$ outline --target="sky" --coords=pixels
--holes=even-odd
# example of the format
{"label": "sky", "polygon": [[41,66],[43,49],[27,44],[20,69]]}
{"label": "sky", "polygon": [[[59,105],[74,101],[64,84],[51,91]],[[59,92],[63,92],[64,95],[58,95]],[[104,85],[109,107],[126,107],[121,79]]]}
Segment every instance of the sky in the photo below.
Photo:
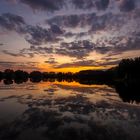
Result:
{"label": "sky", "polygon": [[140,0],[0,0],[0,70],[2,71],[6,69],[22,69],[28,71],[38,70],[42,71],[69,72],[75,72],[88,69],[107,69],[113,67],[118,64],[121,59],[128,58],[132,58],[140,56]]}

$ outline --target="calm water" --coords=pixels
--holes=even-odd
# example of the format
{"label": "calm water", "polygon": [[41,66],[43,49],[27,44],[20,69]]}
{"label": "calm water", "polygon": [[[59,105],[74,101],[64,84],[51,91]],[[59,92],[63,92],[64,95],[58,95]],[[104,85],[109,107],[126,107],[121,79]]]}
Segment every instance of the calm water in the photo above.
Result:
{"label": "calm water", "polygon": [[140,140],[140,106],[138,102],[134,101],[124,102],[124,99],[117,93],[115,88],[104,85],[83,85],[76,82],[56,82],[46,82],[34,83],[28,82],[20,84],[15,84],[15,83],[8,85],[3,84],[3,82],[0,83],[0,140],[42,140],[54,140],[58,139],[63,140],[79,140],[77,139],[84,140],[93,140],[91,139],[100,140],[132,140]]}

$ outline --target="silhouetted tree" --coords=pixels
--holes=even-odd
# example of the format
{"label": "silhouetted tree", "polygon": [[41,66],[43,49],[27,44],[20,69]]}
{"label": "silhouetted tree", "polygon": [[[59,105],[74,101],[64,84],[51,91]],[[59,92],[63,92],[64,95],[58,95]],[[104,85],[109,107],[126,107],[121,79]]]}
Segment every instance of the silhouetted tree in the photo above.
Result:
{"label": "silhouetted tree", "polygon": [[6,69],[4,72],[4,78],[7,79],[13,79],[14,77],[14,71],[10,69]]}
{"label": "silhouetted tree", "polygon": [[25,78],[25,81],[28,77],[30,75],[26,72],[21,70],[18,70],[14,72],[14,78],[16,79],[20,79],[24,80]]}
{"label": "silhouetted tree", "polygon": [[0,71],[0,80],[3,79],[3,72]]}
{"label": "silhouetted tree", "polygon": [[134,59],[124,59],[119,63],[118,68],[118,74],[119,78],[126,80],[131,80],[131,81],[136,79],[140,79],[140,57],[138,57]]}
{"label": "silhouetted tree", "polygon": [[34,71],[30,73],[30,80],[33,82],[40,82],[41,81],[43,76],[41,72],[39,71]]}

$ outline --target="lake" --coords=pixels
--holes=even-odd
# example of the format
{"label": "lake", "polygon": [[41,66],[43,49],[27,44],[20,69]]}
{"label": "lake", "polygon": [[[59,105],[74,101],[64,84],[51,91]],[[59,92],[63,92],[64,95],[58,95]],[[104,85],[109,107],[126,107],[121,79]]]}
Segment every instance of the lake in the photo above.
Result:
{"label": "lake", "polygon": [[[117,87],[108,85],[82,84],[75,81],[64,81],[48,80],[50,81],[43,82],[33,83],[29,81],[25,83],[17,84],[13,82],[10,83],[3,81],[0,82],[0,140],[47,140],[54,140],[58,139],[63,140],[67,139],[68,140],[94,140],[92,139],[99,140],[140,140],[140,108],[139,99],[130,95],[132,91],[136,92],[136,89],[128,88],[128,89],[123,85]],[[128,91],[128,95],[129,96],[125,95]],[[124,95],[121,95],[122,91]]]}

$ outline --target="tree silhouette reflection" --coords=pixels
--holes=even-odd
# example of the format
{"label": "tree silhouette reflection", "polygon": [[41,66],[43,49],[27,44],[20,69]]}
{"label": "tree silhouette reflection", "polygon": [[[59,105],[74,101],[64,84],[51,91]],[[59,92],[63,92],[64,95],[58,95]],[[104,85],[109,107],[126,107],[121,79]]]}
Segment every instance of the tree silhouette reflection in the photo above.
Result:
{"label": "tree silhouette reflection", "polygon": [[6,85],[10,85],[14,83],[13,80],[8,79],[5,79],[4,81],[3,79],[3,83]]}
{"label": "tree silhouette reflection", "polygon": [[139,95],[140,91],[140,83],[129,83],[127,82],[125,83],[122,82],[115,85],[115,87],[116,91],[119,95],[121,99],[125,102],[133,103],[134,102],[139,103],[140,101],[140,93]]}

